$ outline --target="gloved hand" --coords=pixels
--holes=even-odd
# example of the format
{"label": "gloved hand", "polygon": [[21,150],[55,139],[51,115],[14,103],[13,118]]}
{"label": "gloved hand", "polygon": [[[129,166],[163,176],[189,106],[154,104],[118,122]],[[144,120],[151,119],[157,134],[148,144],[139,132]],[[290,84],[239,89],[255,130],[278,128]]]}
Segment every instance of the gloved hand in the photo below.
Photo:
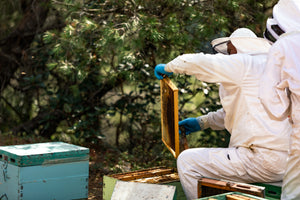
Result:
{"label": "gloved hand", "polygon": [[164,78],[163,75],[171,76],[173,73],[174,72],[166,72],[165,69],[165,65],[167,64],[160,64],[156,65],[154,72],[156,77],[157,77],[158,80],[162,80]]}
{"label": "gloved hand", "polygon": [[[201,128],[197,120],[197,118],[189,118],[185,119],[179,122],[179,126],[184,126],[186,132],[186,136],[187,135],[193,132],[200,131],[201,129]],[[181,134],[181,132],[179,129],[179,134]]]}

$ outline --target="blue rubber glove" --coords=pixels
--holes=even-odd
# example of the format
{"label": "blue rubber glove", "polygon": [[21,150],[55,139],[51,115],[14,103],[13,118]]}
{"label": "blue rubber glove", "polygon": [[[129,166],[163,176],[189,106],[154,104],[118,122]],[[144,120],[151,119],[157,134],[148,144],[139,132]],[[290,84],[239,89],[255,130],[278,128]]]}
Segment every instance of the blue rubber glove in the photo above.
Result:
{"label": "blue rubber glove", "polygon": [[[201,129],[201,128],[196,118],[188,118],[186,119],[185,119],[179,122],[179,126],[184,126],[186,132],[185,134],[187,135],[193,132],[200,131]],[[179,129],[179,134],[181,134],[181,132]]]}
{"label": "blue rubber glove", "polygon": [[171,76],[173,73],[174,72],[166,72],[165,69],[166,64],[159,64],[157,65],[156,66],[154,72],[156,77],[157,77],[158,80],[162,80],[164,78],[163,75]]}

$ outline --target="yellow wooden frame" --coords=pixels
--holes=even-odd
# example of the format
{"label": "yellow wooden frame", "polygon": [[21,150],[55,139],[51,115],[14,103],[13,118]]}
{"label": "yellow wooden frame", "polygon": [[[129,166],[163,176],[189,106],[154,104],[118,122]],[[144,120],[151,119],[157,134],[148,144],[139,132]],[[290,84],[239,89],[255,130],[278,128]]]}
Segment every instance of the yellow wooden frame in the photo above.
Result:
{"label": "yellow wooden frame", "polygon": [[166,146],[176,159],[179,156],[180,152],[179,130],[178,121],[178,89],[167,76],[164,79],[160,80],[160,86],[161,108],[161,124],[162,140]]}

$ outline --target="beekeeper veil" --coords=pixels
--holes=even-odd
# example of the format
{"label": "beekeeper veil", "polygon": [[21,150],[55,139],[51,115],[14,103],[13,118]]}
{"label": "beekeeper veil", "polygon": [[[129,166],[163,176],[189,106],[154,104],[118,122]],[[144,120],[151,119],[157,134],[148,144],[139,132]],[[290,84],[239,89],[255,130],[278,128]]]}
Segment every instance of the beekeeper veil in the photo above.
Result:
{"label": "beekeeper veil", "polygon": [[239,28],[234,31],[229,37],[225,37],[214,39],[211,43],[213,48],[216,52],[224,54],[228,54],[227,49],[227,44],[230,40],[232,44],[233,44],[237,51],[237,53],[253,54],[266,53],[268,52],[271,46],[267,39],[257,37],[256,34],[249,29],[247,28]]}
{"label": "beekeeper veil", "polygon": [[300,0],[279,0],[277,4],[273,7],[273,16],[267,20],[266,25],[266,29],[263,36],[271,42],[275,42],[283,33],[287,33],[296,31],[300,31]]}

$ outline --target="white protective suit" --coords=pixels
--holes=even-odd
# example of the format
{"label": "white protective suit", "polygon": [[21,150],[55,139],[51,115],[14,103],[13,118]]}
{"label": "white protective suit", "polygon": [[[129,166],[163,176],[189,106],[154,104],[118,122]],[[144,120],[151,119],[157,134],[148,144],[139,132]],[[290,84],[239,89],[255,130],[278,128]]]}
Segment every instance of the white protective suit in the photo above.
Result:
{"label": "white protective suit", "polygon": [[224,126],[231,134],[229,148],[195,148],[186,150],[181,153],[177,160],[177,166],[182,186],[188,199],[193,199],[197,198],[197,182],[200,177],[209,177],[241,182],[271,182],[283,180],[282,179],[286,166],[287,153],[289,144],[289,137],[291,130],[291,126],[288,120],[280,121],[270,118],[261,103],[258,97],[259,93],[259,81],[263,72],[266,62],[267,54],[254,55],[242,54],[227,55],[219,54],[214,55],[199,53],[197,54],[186,54],[178,57],[166,64],[165,70],[170,72],[193,75],[199,80],[212,83],[221,83],[219,93],[223,109],[209,115],[205,119],[211,128],[219,129],[223,127],[220,124],[223,115],[224,121]]}
{"label": "white protective suit", "polygon": [[291,33],[283,35],[275,42],[270,50],[268,57],[268,61],[265,70],[264,75],[261,81],[260,96],[262,103],[274,119],[282,120],[286,119],[289,114],[291,114],[291,119],[293,123],[293,131],[291,137],[291,143],[287,167],[287,171],[283,179],[283,190],[281,199],[286,200],[300,200],[300,32],[296,33]]}

